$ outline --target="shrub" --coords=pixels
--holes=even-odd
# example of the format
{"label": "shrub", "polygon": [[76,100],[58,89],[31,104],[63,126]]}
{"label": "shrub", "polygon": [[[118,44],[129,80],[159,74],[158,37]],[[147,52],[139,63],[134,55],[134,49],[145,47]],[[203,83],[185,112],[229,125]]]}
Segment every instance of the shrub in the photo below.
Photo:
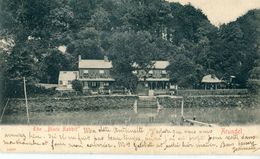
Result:
{"label": "shrub", "polygon": [[80,92],[82,93],[83,91],[83,85],[81,81],[77,80],[73,80],[72,83],[72,87],[75,91]]}
{"label": "shrub", "polygon": [[259,94],[260,92],[260,80],[254,79],[249,79],[247,85],[248,88],[251,93],[255,94]]}

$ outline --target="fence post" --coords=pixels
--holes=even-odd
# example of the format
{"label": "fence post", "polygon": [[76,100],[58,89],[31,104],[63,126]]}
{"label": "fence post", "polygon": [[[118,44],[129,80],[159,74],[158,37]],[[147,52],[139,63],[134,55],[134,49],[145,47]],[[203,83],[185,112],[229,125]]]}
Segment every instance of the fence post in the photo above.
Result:
{"label": "fence post", "polygon": [[25,102],[26,109],[27,115],[27,122],[29,125],[30,121],[29,117],[28,104],[27,97],[26,84],[25,77],[23,77],[24,88]]}
{"label": "fence post", "polygon": [[182,97],[181,110],[181,115],[183,119],[184,113],[184,109],[183,111],[184,107],[183,109],[184,105],[184,97]]}

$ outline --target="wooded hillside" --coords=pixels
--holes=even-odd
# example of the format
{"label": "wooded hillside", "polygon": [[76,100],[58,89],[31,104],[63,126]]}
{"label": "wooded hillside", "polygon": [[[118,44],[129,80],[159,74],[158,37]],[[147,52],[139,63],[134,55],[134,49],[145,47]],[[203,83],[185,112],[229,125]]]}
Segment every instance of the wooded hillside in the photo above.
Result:
{"label": "wooded hillside", "polygon": [[[126,82],[121,80],[121,84],[128,83],[135,79],[131,74],[131,63],[136,62],[144,68],[153,60],[170,60],[169,70],[172,81],[183,87],[190,88],[195,84],[200,82],[201,78],[207,74],[216,74],[219,78],[227,79],[235,75],[237,84],[245,88],[248,78],[260,78],[260,10],[251,10],[247,14],[228,24],[223,24],[219,28],[211,24],[201,10],[196,9],[191,5],[182,5],[178,3],[172,3],[162,0],[51,0],[0,0],[0,36],[11,44],[10,48],[1,51],[1,66],[5,71],[5,76],[9,79],[20,79],[25,76],[29,84],[33,84],[37,82],[50,83],[57,83],[59,70],[77,70],[77,55],[90,59],[102,59],[105,54],[112,60],[115,74],[117,78],[128,77]],[[57,49],[61,46],[66,46],[66,52],[62,52]]]}

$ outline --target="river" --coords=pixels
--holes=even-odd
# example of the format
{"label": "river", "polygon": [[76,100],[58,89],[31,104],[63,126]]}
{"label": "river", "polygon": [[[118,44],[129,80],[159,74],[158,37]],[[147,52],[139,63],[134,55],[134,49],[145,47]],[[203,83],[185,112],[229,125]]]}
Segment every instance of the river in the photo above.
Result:
{"label": "river", "polygon": [[[158,112],[157,109],[151,108],[138,108],[137,113],[132,109],[110,109],[94,111],[84,111],[62,112],[29,112],[30,124],[45,125],[110,125],[132,125],[136,124],[149,125],[155,124],[166,125],[180,125],[181,121],[181,109],[177,108],[164,108]],[[225,108],[211,107],[204,107],[200,108],[188,108],[184,109],[184,118],[191,119],[195,118],[195,120],[212,124],[223,125],[245,125],[260,124],[260,108],[256,108],[248,107],[250,108],[230,107]],[[2,119],[2,124],[27,124],[27,117],[26,112],[16,112],[18,113],[5,114]]]}

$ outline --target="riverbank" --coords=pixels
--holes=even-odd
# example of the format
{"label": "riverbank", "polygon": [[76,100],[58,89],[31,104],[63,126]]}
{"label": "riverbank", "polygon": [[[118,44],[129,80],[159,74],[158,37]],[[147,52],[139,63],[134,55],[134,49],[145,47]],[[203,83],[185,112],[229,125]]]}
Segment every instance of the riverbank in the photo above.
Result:
{"label": "riverbank", "polygon": [[[42,112],[63,111],[67,112],[72,111],[80,111],[99,110],[114,109],[127,108],[132,109],[134,103],[138,96],[130,95],[115,95],[111,96],[105,95],[98,95],[96,96],[85,96],[63,97],[49,97],[29,98],[28,103],[29,111],[34,112]],[[189,96],[184,98],[184,107],[188,108],[211,107],[238,107],[242,108],[251,107],[251,100],[250,96],[246,95],[209,95],[205,96]],[[166,108],[180,108],[182,99],[178,96],[156,96],[156,97],[161,105]],[[16,113],[22,111],[26,111],[24,99],[20,98],[14,98],[16,99],[11,99],[5,111],[5,115],[6,114]]]}
{"label": "riverbank", "polygon": [[[190,96],[184,97],[184,106],[187,107],[191,108],[208,107],[221,107],[219,108],[228,107],[252,107],[251,101],[251,97],[247,95],[206,95],[202,96]],[[181,106],[182,98],[176,98],[169,96],[158,97],[159,101],[159,103],[165,107],[169,108],[172,107],[179,107]]]}
{"label": "riverbank", "polygon": [[[137,96],[122,96],[119,95],[115,96],[83,96],[67,97],[51,98],[53,97],[47,98],[43,97],[37,98],[30,98],[28,99],[28,103],[29,111],[32,112],[50,112],[59,111],[63,112],[63,111],[67,112],[72,111],[82,111],[97,110],[112,109],[127,108],[131,108]],[[16,113],[22,111],[26,111],[25,102],[25,100],[20,98],[15,98],[17,99],[10,99],[10,101],[5,111],[5,115],[6,114]]]}
{"label": "riverbank", "polygon": [[[139,96],[128,95],[102,96],[96,95],[98,96],[79,96],[62,98],[52,97],[29,98],[28,101],[30,124],[56,125],[62,124],[85,125],[124,124],[144,124],[179,125],[181,117],[181,105],[182,97],[178,96],[157,96],[158,101],[162,107],[160,111],[156,108],[137,108],[135,111],[133,106],[138,97]],[[250,105],[250,96],[227,96],[219,95],[217,96],[190,96],[184,98],[184,114],[185,118],[192,119],[195,117],[197,121],[220,125],[239,125],[260,124],[260,110],[259,106],[254,106]],[[27,124],[27,119],[25,103],[24,99],[11,99],[4,114],[3,119],[1,124]]]}

